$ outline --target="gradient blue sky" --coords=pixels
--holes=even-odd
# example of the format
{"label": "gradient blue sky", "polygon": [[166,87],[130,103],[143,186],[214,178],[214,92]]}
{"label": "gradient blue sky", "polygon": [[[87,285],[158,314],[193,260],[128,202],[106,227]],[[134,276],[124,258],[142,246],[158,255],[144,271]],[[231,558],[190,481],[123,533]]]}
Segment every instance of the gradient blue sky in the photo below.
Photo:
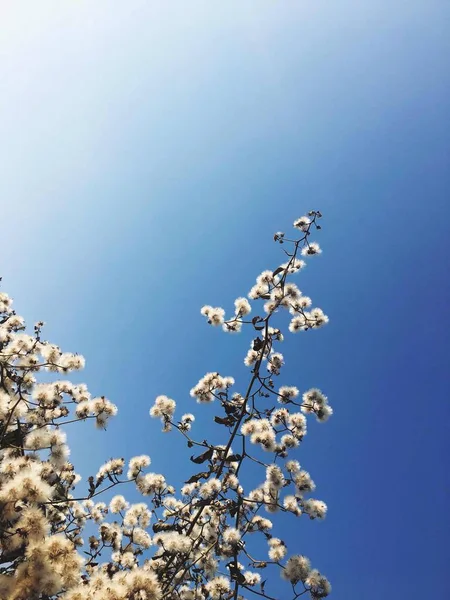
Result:
{"label": "gradient blue sky", "polygon": [[[328,328],[286,339],[286,382],[303,388],[319,385],[329,396],[336,414],[327,425],[312,425],[299,457],[318,485],[317,495],[330,505],[325,523],[287,520],[282,535],[332,579],[335,600],[446,597],[447,583],[449,520],[449,449],[448,307],[449,133],[450,3],[436,0],[249,1],[38,1],[0,3],[0,191],[2,239],[0,274],[19,311],[30,322],[45,319],[47,337],[67,350],[83,352],[88,362],[82,377],[94,394],[104,393],[119,405],[120,415],[105,434],[87,425],[68,431],[75,461],[86,474],[112,455],[151,454],[154,468],[176,482],[182,478],[187,454],[175,434],[165,438],[147,412],[156,394],[165,393],[176,399],[184,411],[194,408],[187,392],[207,370],[236,376],[238,388],[247,382],[241,362],[249,337],[228,337],[205,326],[198,312],[203,303],[231,307],[235,297],[246,293],[260,270],[277,266],[281,255],[270,236],[313,207],[325,213],[320,240],[325,253],[301,275],[298,286],[331,316]],[[214,434],[208,410],[198,423]]]}

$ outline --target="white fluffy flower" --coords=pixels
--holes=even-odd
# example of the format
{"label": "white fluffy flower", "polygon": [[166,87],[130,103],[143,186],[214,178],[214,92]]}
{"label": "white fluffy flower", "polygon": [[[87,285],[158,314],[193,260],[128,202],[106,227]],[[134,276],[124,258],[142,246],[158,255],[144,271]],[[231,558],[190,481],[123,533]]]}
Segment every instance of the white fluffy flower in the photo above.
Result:
{"label": "white fluffy flower", "polygon": [[286,434],[281,437],[280,441],[281,445],[284,449],[291,449],[295,448],[299,446],[299,441],[297,438],[290,434]]}
{"label": "white fluffy flower", "polygon": [[273,353],[269,355],[267,369],[269,372],[277,376],[280,372],[281,367],[284,365],[284,358],[282,354],[280,353]]}
{"label": "white fluffy flower", "polygon": [[269,286],[266,284],[258,284],[258,283],[253,286],[248,294],[248,297],[252,299],[257,299],[262,297],[266,294],[267,294],[269,290]]}
{"label": "white fluffy flower", "polygon": [[274,537],[268,540],[269,550],[268,554],[270,559],[274,561],[279,561],[285,557],[287,553],[287,548],[283,541],[278,538]]}
{"label": "white fluffy flower", "polygon": [[127,551],[121,554],[118,552],[113,553],[114,557],[112,556],[113,560],[114,560],[120,564],[125,568],[129,569],[133,568],[136,564],[137,560],[133,553],[134,552]]}
{"label": "white fluffy flower", "polygon": [[239,530],[233,527],[229,527],[224,530],[223,534],[223,538],[224,542],[233,546],[237,545],[239,542],[241,538],[241,534],[240,534]]}
{"label": "white fluffy flower", "polygon": [[259,357],[259,353],[253,349],[249,349],[245,358],[244,361],[245,366],[249,367],[256,363]]}
{"label": "white fluffy flower", "polygon": [[226,333],[239,333],[242,329],[242,321],[236,318],[230,320],[223,323],[222,328]]}
{"label": "white fluffy flower", "polygon": [[294,473],[300,470],[300,463],[296,460],[288,460],[286,463],[286,470],[290,473]]}
{"label": "white fluffy flower", "polygon": [[201,485],[197,482],[193,482],[195,483],[185,484],[181,489],[181,493],[182,495],[187,497],[193,495],[197,491],[200,486]]}
{"label": "white fluffy flower", "polygon": [[306,232],[311,222],[311,221],[308,216],[303,216],[295,220],[293,224],[295,226],[294,227],[304,232]]}
{"label": "white fluffy flower", "polygon": [[242,425],[241,432],[244,435],[250,435],[250,441],[255,444],[259,444],[264,451],[274,451],[276,440],[275,432],[269,420],[267,419],[252,419]]}
{"label": "white fluffy flower", "polygon": [[102,479],[108,476],[108,474],[121,475],[123,472],[124,462],[124,458],[119,458],[115,459],[112,459],[108,461],[103,465],[99,468],[97,475],[97,479]]}
{"label": "white fluffy flower", "polygon": [[[251,534],[251,532],[260,531],[264,531],[272,529],[273,525],[270,520],[259,515],[255,515],[251,520],[248,526],[248,530]],[[250,496],[254,501],[259,494],[255,494],[251,492]],[[261,493],[261,502],[263,499],[263,493]]]}
{"label": "white fluffy flower", "polygon": [[223,324],[225,316],[225,312],[223,308],[217,307],[213,307],[208,305],[202,306],[201,313],[202,315],[207,317],[208,323],[214,326],[218,326]]}
{"label": "white fluffy flower", "polygon": [[334,413],[328,403],[328,399],[318,388],[312,388],[303,394],[303,403],[301,409],[305,414],[311,413],[315,413],[318,421],[323,422],[327,420]]}
{"label": "white fluffy flower", "polygon": [[193,414],[187,413],[182,416],[179,424],[180,430],[186,432],[191,430],[192,424],[195,420],[195,418]]}
{"label": "white fluffy flower", "polygon": [[286,510],[296,515],[296,516],[300,516],[301,514],[301,510],[298,504],[296,497],[292,495],[289,495],[284,498],[283,505]]}
{"label": "white fluffy flower", "polygon": [[319,328],[327,324],[329,320],[328,316],[324,314],[323,310],[319,308],[313,308],[309,313],[305,313],[308,317],[310,327],[315,328]]}
{"label": "white fluffy flower", "polygon": [[154,493],[162,493],[167,486],[166,481],[163,475],[153,473],[149,473],[145,475],[138,475],[136,479],[136,484],[140,492],[144,495],[150,495]]}
{"label": "white fluffy flower", "polygon": [[166,416],[168,417],[172,417],[175,411],[176,406],[176,402],[164,395],[161,395],[156,398],[154,405],[150,409],[150,417],[162,417]]}
{"label": "white fluffy flower", "polygon": [[279,408],[281,409],[274,410],[271,415],[270,419],[271,423],[274,427],[282,424],[285,425],[287,424],[289,416],[289,410],[285,408]]}
{"label": "white fluffy flower", "polygon": [[213,478],[204,483],[200,488],[199,493],[201,497],[206,499],[211,497],[218,493],[221,489],[221,483],[219,479]]}
{"label": "white fluffy flower", "polygon": [[307,557],[300,555],[295,555],[288,559],[288,560],[283,571],[281,572],[283,578],[289,581],[293,584],[295,584],[306,579],[309,573],[311,568],[309,559]]}
{"label": "white fluffy flower", "polygon": [[277,465],[271,464],[266,469],[266,480],[271,487],[275,489],[280,489],[284,486],[285,480],[284,476],[281,469]]}
{"label": "white fluffy flower", "polygon": [[198,403],[208,403],[214,401],[214,392],[219,391],[226,390],[233,385],[234,385],[235,381],[232,377],[222,377],[218,372],[209,372],[201,379],[200,379],[196,386],[190,390],[191,397],[196,398]]}
{"label": "white fluffy flower", "polygon": [[327,511],[327,505],[322,501],[314,499],[303,500],[303,511],[312,519],[318,518],[319,519],[324,519],[326,515]]}
{"label": "white fluffy flower", "polygon": [[65,444],[56,444],[51,446],[50,454],[49,459],[52,464],[57,468],[63,467],[67,461],[70,454],[70,448]]}
{"label": "white fluffy flower", "polygon": [[0,502],[4,503],[9,502],[13,503],[21,500],[25,500],[29,503],[43,503],[48,501],[53,495],[56,490],[42,479],[42,467],[35,463],[30,463],[19,471],[19,473],[12,479],[6,482],[2,487],[0,491]]}
{"label": "white fluffy flower", "polygon": [[100,398],[95,398],[89,403],[92,411],[96,417],[96,426],[99,428],[104,428],[107,422],[111,416],[115,416],[118,410],[117,406],[104,397],[98,397]]}
{"label": "white fluffy flower", "polygon": [[151,517],[151,513],[148,507],[145,503],[138,503],[132,505],[125,514],[124,519],[124,525],[128,527],[134,527],[138,525],[143,528],[147,528],[150,523]]}
{"label": "white fluffy flower", "polygon": [[110,511],[115,514],[127,509],[129,505],[128,503],[122,495],[115,495],[111,500],[109,507]]}
{"label": "white fluffy flower", "polygon": [[333,409],[328,405],[324,405],[326,406],[321,407],[316,413],[317,420],[320,422],[324,422],[328,420],[329,418],[333,413]]}
{"label": "white fluffy flower", "polygon": [[307,424],[305,416],[301,412],[297,413],[293,413],[289,415],[289,422],[288,426],[291,432],[297,439],[301,441],[306,434],[307,430]]}
{"label": "white fluffy flower", "polygon": [[288,261],[290,262],[283,263],[280,267],[287,270],[289,274],[293,274],[304,268],[306,265],[305,261],[295,258]]}
{"label": "white fluffy flower", "polygon": [[133,543],[146,549],[150,547],[152,543],[150,535],[146,531],[139,527],[134,527],[129,535],[130,539]]}
{"label": "white fluffy flower", "polygon": [[135,478],[140,472],[142,470],[151,464],[151,460],[149,456],[145,455],[142,455],[131,458],[129,462],[129,467],[127,475],[128,478],[131,479]]}
{"label": "white fluffy flower", "polygon": [[286,404],[288,401],[292,400],[298,396],[298,389],[294,386],[282,385],[278,391],[279,396],[278,398],[278,402],[282,404]]}
{"label": "white fluffy flower", "polygon": [[235,300],[234,305],[235,303],[235,315],[238,317],[246,316],[246,315],[250,314],[251,310],[251,306],[249,302],[246,298],[242,297],[240,297]]}
{"label": "white fluffy flower", "polygon": [[296,316],[292,319],[289,325],[289,330],[291,333],[295,333],[299,331],[303,331],[308,330],[310,326],[309,325],[307,318],[302,314],[303,315]]}
{"label": "white fluffy flower", "polygon": [[304,256],[310,256],[320,254],[322,251],[318,243],[314,242],[310,242],[302,249],[301,254]]}
{"label": "white fluffy flower", "polygon": [[230,580],[223,576],[218,576],[206,583],[205,587],[209,594],[212,600],[220,600],[230,589]]}
{"label": "white fluffy flower", "polygon": [[252,572],[248,571],[247,571],[243,573],[245,580],[246,585],[250,586],[254,586],[260,583],[261,581],[261,577],[259,573]]}
{"label": "white fluffy flower", "polygon": [[316,486],[310,475],[307,471],[302,470],[295,473],[293,477],[297,490],[298,495],[302,495],[314,491]]}
{"label": "white fluffy flower", "polygon": [[12,300],[7,293],[3,292],[0,292],[0,313],[7,313],[10,309],[12,305]]}
{"label": "white fluffy flower", "polygon": [[155,535],[154,538],[154,542],[160,546],[168,552],[173,553],[187,553],[191,550],[192,542],[188,536],[174,532],[163,532]]}
{"label": "white fluffy flower", "polygon": [[327,397],[319,389],[315,388],[311,388],[304,393],[302,397],[305,406],[310,406],[317,407],[322,406],[327,403]]}
{"label": "white fluffy flower", "polygon": [[317,569],[312,569],[305,580],[305,584],[311,588],[311,596],[314,598],[321,598],[325,597],[329,595],[331,591],[331,586],[329,582],[326,577],[321,574]]}
{"label": "white fluffy flower", "polygon": [[301,314],[303,313],[305,309],[311,306],[312,302],[311,298],[307,296],[301,296],[294,301],[290,304],[289,311],[292,315]]}

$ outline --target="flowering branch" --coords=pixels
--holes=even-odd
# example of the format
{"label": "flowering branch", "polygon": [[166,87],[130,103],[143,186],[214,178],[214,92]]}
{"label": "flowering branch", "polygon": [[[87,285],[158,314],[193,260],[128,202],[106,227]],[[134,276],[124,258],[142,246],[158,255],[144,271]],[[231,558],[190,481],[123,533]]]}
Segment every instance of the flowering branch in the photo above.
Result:
{"label": "flowering branch", "polygon": [[[301,554],[289,556],[285,542],[271,533],[274,523],[259,513],[289,513],[299,518],[303,513],[312,519],[324,519],[327,508],[324,502],[307,496],[316,488],[311,477],[292,456],[307,433],[307,415],[314,415],[322,423],[333,414],[326,396],[316,388],[300,393],[296,386],[274,385],[286,362],[278,347],[284,336],[276,320],[282,311],[290,313],[289,331],[293,333],[320,328],[329,320],[289,279],[306,266],[304,259],[321,254],[320,245],[310,240],[311,231],[320,229],[321,212],[313,211],[293,223],[301,237],[289,239],[280,231],[274,236],[288,260],[274,270],[262,271],[248,295],[234,300],[234,313],[227,319],[224,308],[205,306],[200,310],[211,326],[220,327],[227,333],[238,333],[248,326],[254,334],[243,362],[251,371],[244,395],[234,390],[234,378],[208,372],[190,391],[199,404],[218,402],[222,411],[213,420],[229,432],[224,445],[193,438],[191,431],[196,419],[191,412],[175,419],[176,402],[166,396],[157,396],[149,415],[162,420],[163,431],[177,430],[183,435],[189,448],[200,448],[200,454],[191,456],[191,462],[201,468],[187,479],[178,497],[163,475],[147,471],[151,461],[147,454],[131,458],[125,475],[125,458],[112,458],[88,479],[87,495],[73,494],[80,479],[69,459],[70,452],[62,426],[92,419],[103,429],[118,408],[103,396],[92,398],[86,386],[65,381],[39,383],[35,376],[41,371],[65,374],[84,367],[83,356],[62,352],[58,346],[41,340],[43,323],[37,323],[33,335],[26,335],[24,321],[13,311],[10,296],[0,292],[0,566],[0,597],[9,600],[47,599],[76,600],[104,600],[241,600],[243,591],[272,600],[258,571],[278,569],[283,579],[291,584],[293,600],[307,593],[314,600],[327,596],[331,590],[328,580]],[[133,483],[147,501],[131,504],[121,495],[115,495],[108,503],[95,501],[97,497],[124,483]],[[248,470],[263,468],[264,481],[254,489],[244,489]],[[249,317],[253,303],[263,301],[264,316]],[[255,535],[267,543],[267,558],[258,559],[262,546],[254,544]],[[89,528],[93,531],[86,544],[80,535]],[[240,452],[233,452],[233,445],[239,443]]]}

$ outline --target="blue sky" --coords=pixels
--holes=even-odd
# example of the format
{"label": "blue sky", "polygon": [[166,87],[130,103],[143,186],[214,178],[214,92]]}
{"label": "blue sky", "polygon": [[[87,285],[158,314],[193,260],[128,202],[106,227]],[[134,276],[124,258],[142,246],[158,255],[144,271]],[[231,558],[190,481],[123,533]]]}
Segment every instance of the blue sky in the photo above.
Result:
{"label": "blue sky", "polygon": [[335,599],[422,598],[429,588],[438,599],[447,591],[449,481],[447,466],[449,451],[448,305],[449,133],[449,3],[442,1],[254,1],[64,2],[2,2],[0,38],[0,199],[3,229],[0,274],[19,311],[30,323],[43,318],[48,338],[88,358],[82,378],[95,394],[104,393],[119,405],[120,414],[105,434],[86,425],[68,431],[74,458],[85,474],[113,455],[151,454],[154,468],[177,483],[188,456],[175,434],[165,438],[147,412],[155,396],[164,392],[177,400],[183,411],[195,409],[200,425],[215,433],[208,410],[202,418],[188,391],[207,370],[236,376],[238,388],[247,382],[242,362],[250,334],[229,338],[207,327],[198,313],[204,303],[231,308],[234,298],[247,292],[260,270],[277,266],[281,253],[270,237],[313,207],[325,213],[320,240],[325,252],[299,278],[298,285],[331,317],[327,329],[287,338],[285,383],[323,388],[336,412],[327,425],[312,425],[299,456],[317,483],[317,495],[330,505],[326,522],[290,521],[282,527],[287,544],[306,554],[332,580]]}

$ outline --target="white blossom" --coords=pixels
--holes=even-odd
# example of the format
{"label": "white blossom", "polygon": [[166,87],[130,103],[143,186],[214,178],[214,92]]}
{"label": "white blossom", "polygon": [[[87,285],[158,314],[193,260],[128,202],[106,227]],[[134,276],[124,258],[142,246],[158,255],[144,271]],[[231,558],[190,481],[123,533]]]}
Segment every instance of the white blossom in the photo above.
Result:
{"label": "white blossom", "polygon": [[327,505],[322,501],[314,499],[308,499],[303,501],[303,511],[308,514],[311,519],[324,519],[326,515],[327,511]]}
{"label": "white blossom", "polygon": [[131,479],[135,478],[141,471],[151,464],[151,460],[149,456],[145,455],[142,455],[131,458],[129,462],[129,467],[127,475],[128,478]]}
{"label": "white blossom", "polygon": [[233,527],[229,527],[224,530],[223,534],[223,538],[224,542],[233,546],[237,545],[240,541],[241,537],[239,530]]}
{"label": "white blossom", "polygon": [[150,416],[155,417],[162,417],[166,416],[168,417],[172,417],[175,411],[176,405],[175,400],[171,399],[164,395],[161,395],[156,398],[154,405],[150,408]]}
{"label": "white blossom", "polygon": [[307,231],[309,226],[311,222],[310,218],[306,216],[303,216],[294,221],[294,227],[304,232]]}
{"label": "white blossom", "polygon": [[271,353],[268,359],[267,370],[274,375],[279,375],[281,368],[284,364],[284,356],[280,353]]}
{"label": "white blossom", "polygon": [[112,498],[110,503],[109,508],[112,513],[118,513],[127,509],[129,505],[128,503],[122,495],[117,495]]}
{"label": "white blossom", "polygon": [[243,297],[240,297],[235,300],[234,305],[235,303],[235,313],[237,317],[242,317],[247,315],[250,314],[251,310],[251,306],[247,299]]}
{"label": "white blossom", "polygon": [[229,579],[223,576],[218,576],[208,582],[205,586],[212,600],[220,600],[226,592],[227,593],[230,589],[230,583]]}
{"label": "white blossom", "polygon": [[212,478],[206,482],[200,487],[199,492],[202,497],[206,499],[211,497],[217,494],[221,489],[221,483],[217,478]]}
{"label": "white blossom", "polygon": [[304,256],[310,256],[318,254],[320,254],[322,251],[318,243],[314,242],[310,242],[302,249],[301,254]]}
{"label": "white blossom", "polygon": [[270,559],[277,562],[281,560],[286,556],[287,552],[287,548],[283,541],[275,537],[273,537],[268,540],[269,549],[268,554]]}
{"label": "white blossom", "polygon": [[247,571],[245,571],[243,575],[245,580],[246,585],[253,586],[258,585],[261,581],[261,575],[258,573]]}
{"label": "white blossom", "polygon": [[161,493],[166,487],[166,482],[164,476],[160,474],[150,473],[143,475],[138,475],[136,479],[136,483],[137,487],[142,494],[146,496],[152,494],[157,493]]}
{"label": "white blossom", "polygon": [[255,364],[259,357],[259,353],[253,349],[249,349],[251,350],[248,350],[247,354],[244,360],[244,364],[249,367]]}
{"label": "white blossom", "polygon": [[218,326],[223,324],[225,316],[225,312],[223,308],[217,307],[213,307],[208,305],[202,306],[201,313],[202,315],[207,317],[208,323],[214,326]]}
{"label": "white blossom", "polygon": [[[333,413],[326,396],[317,387],[306,391],[298,402],[299,390],[293,386],[274,386],[274,376],[279,376],[285,361],[276,344],[284,340],[283,308],[290,314],[289,331],[317,329],[328,323],[327,315],[289,279],[307,264],[296,256],[322,253],[318,243],[307,240],[311,224],[322,215],[317,210],[295,221],[293,226],[306,235],[294,242],[280,232],[274,238],[282,243],[289,260],[278,268],[261,272],[247,296],[262,303],[254,319],[246,319],[252,308],[246,296],[237,297],[229,319],[221,307],[204,306],[200,311],[210,324],[231,333],[248,329],[250,344],[243,363],[251,369],[240,393],[233,391],[235,378],[208,371],[189,392],[201,404],[216,401],[214,420],[219,426],[207,431],[208,437],[187,435],[196,418],[188,411],[175,421],[176,402],[165,395],[157,396],[149,411],[151,416],[162,420],[163,431],[180,430],[189,448],[203,446],[202,454],[194,453],[190,459],[197,465],[177,494],[162,474],[146,472],[151,459],[146,455],[123,458],[108,458],[104,463],[92,461],[87,480],[78,486],[81,478],[71,463],[65,424],[92,419],[101,430],[118,411],[117,406],[104,396],[92,396],[86,384],[70,382],[68,373],[85,367],[84,357],[43,339],[43,322],[37,322],[31,335],[26,332],[24,319],[13,312],[11,297],[0,291],[0,430],[0,549],[6,566],[0,578],[0,596],[17,600],[42,597],[64,600],[126,600],[160,600],[176,595],[179,600],[224,600],[233,595],[242,600],[241,586],[249,591],[261,583],[261,574],[248,570],[253,561],[246,554],[247,534],[253,535],[255,549],[264,538],[268,540],[268,559],[282,567],[283,578],[295,585],[301,581],[313,600],[327,596],[332,588],[326,578],[304,556],[294,555],[282,566],[288,550],[281,539],[272,535],[275,523],[258,512],[304,514],[313,519],[323,519],[328,509],[323,501],[306,497],[316,488],[311,476],[295,459],[283,460],[293,455],[307,432],[305,415],[313,414],[322,423]],[[247,490],[245,465],[253,458],[253,468],[263,470],[259,485]],[[135,482],[135,492],[147,498],[130,503],[123,494],[131,480]],[[208,439],[220,429],[223,438]],[[252,564],[264,570],[265,561]],[[84,440],[89,448],[91,441],[89,432]]]}
{"label": "white blossom", "polygon": [[295,584],[306,579],[309,573],[311,568],[309,559],[307,557],[300,555],[296,555],[289,558],[282,572],[282,576],[293,584]]}

